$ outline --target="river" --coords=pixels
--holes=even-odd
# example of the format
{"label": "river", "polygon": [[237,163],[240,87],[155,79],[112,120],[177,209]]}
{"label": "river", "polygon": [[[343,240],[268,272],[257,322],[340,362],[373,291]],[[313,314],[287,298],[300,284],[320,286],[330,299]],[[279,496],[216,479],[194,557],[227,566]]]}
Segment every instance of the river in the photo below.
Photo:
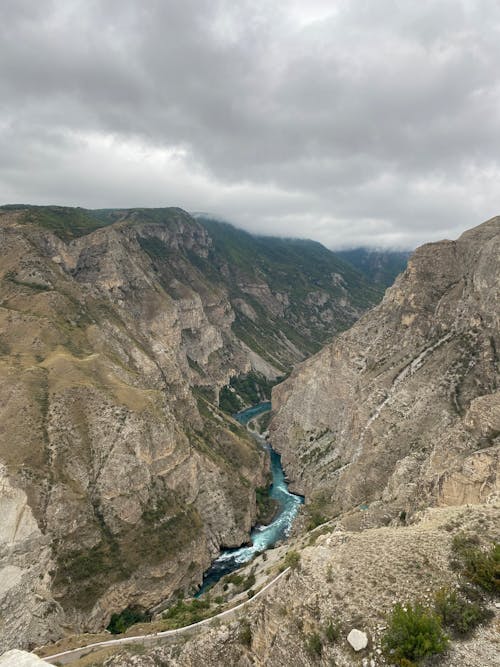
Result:
{"label": "river", "polygon": [[[300,506],[304,501],[303,497],[289,492],[281,462],[281,457],[272,447],[262,439],[264,447],[270,451],[272,482],[270,489],[270,495],[278,504],[278,509],[272,522],[266,526],[255,525],[250,535],[251,545],[222,551],[218,557],[204,575],[202,586],[198,592],[197,597],[203,593],[225,575],[234,571],[249,561],[257,554],[271,547],[279,541],[287,538]],[[253,418],[271,409],[271,402],[265,402],[233,415],[236,420],[245,425]]]}

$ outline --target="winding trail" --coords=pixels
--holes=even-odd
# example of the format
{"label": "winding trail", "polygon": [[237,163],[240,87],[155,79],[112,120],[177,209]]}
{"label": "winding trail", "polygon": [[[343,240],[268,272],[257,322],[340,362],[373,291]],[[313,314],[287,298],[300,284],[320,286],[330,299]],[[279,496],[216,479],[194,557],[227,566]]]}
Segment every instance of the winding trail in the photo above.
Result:
{"label": "winding trail", "polygon": [[266,593],[285,575],[291,570],[288,567],[259,591],[251,598],[241,603],[234,607],[221,612],[211,617],[190,625],[181,628],[163,631],[158,633],[126,637],[112,640],[103,641],[58,653],[50,656],[46,656],[41,659],[52,665],[64,665],[69,664],[91,653],[104,648],[116,647],[129,644],[139,644],[143,646],[149,646],[195,632],[204,626],[214,622],[217,619],[223,619],[228,620],[237,617],[240,611],[247,606],[251,604]]}

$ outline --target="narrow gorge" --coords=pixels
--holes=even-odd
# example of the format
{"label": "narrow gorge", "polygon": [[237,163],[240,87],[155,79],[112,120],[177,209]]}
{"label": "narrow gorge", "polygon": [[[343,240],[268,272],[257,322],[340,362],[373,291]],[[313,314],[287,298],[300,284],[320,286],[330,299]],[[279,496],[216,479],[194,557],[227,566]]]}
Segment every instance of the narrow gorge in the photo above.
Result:
{"label": "narrow gorge", "polygon": [[214,220],[196,220],[181,209],[143,209],[92,211],[59,207],[0,207],[0,336],[1,510],[3,517],[0,547],[2,648],[30,647],[56,640],[69,633],[94,632],[107,626],[111,614],[132,606],[148,610],[164,600],[194,591],[221,548],[236,548],[247,541],[257,517],[256,491],[269,483],[269,459],[262,447],[230,414],[270,396],[270,387],[334,333],[346,328],[382,295],[380,289],[369,285],[363,276],[318,243],[256,237]]}

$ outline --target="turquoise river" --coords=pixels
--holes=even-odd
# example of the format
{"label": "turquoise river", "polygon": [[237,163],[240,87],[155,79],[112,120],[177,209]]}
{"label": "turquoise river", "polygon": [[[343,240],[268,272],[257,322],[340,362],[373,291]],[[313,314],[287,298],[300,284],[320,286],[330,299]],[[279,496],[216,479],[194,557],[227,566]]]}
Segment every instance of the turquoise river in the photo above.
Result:
{"label": "turquoise river", "polygon": [[[204,574],[203,583],[197,594],[198,597],[225,575],[236,570],[249,561],[257,554],[273,546],[279,541],[287,538],[300,506],[304,501],[304,497],[289,492],[281,462],[281,457],[271,446],[262,439],[264,448],[269,449],[272,479],[270,490],[270,497],[277,501],[278,509],[271,523],[266,526],[256,525],[250,535],[251,545],[233,549],[225,549],[212,564],[208,571]],[[271,406],[270,402],[265,402],[236,414],[234,418],[245,425],[252,419],[261,414],[270,410]]]}

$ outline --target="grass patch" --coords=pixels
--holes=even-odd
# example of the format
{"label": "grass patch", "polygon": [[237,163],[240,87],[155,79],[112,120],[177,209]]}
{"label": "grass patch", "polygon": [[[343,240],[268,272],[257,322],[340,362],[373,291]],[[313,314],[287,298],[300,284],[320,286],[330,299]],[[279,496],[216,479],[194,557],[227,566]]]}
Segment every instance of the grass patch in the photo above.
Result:
{"label": "grass patch", "polygon": [[321,656],[323,648],[322,640],[318,632],[314,632],[306,636],[305,643],[306,651],[312,656]]}
{"label": "grass patch", "polygon": [[245,618],[244,620],[240,621],[238,635],[238,639],[241,644],[246,647],[250,649],[252,642],[252,632],[250,624]]}
{"label": "grass patch", "polygon": [[219,612],[219,607],[212,607],[211,603],[209,599],[194,599],[187,602],[181,599],[177,603],[162,614],[164,620],[165,629],[174,629],[190,625],[211,617]]}
{"label": "grass patch", "polygon": [[333,643],[337,642],[340,638],[341,634],[341,629],[338,623],[334,623],[331,619],[327,624],[324,629],[324,634],[328,642]]}
{"label": "grass patch", "polygon": [[299,569],[300,565],[300,553],[294,550],[288,551],[280,568],[280,571],[284,571],[288,567],[294,570]]}

